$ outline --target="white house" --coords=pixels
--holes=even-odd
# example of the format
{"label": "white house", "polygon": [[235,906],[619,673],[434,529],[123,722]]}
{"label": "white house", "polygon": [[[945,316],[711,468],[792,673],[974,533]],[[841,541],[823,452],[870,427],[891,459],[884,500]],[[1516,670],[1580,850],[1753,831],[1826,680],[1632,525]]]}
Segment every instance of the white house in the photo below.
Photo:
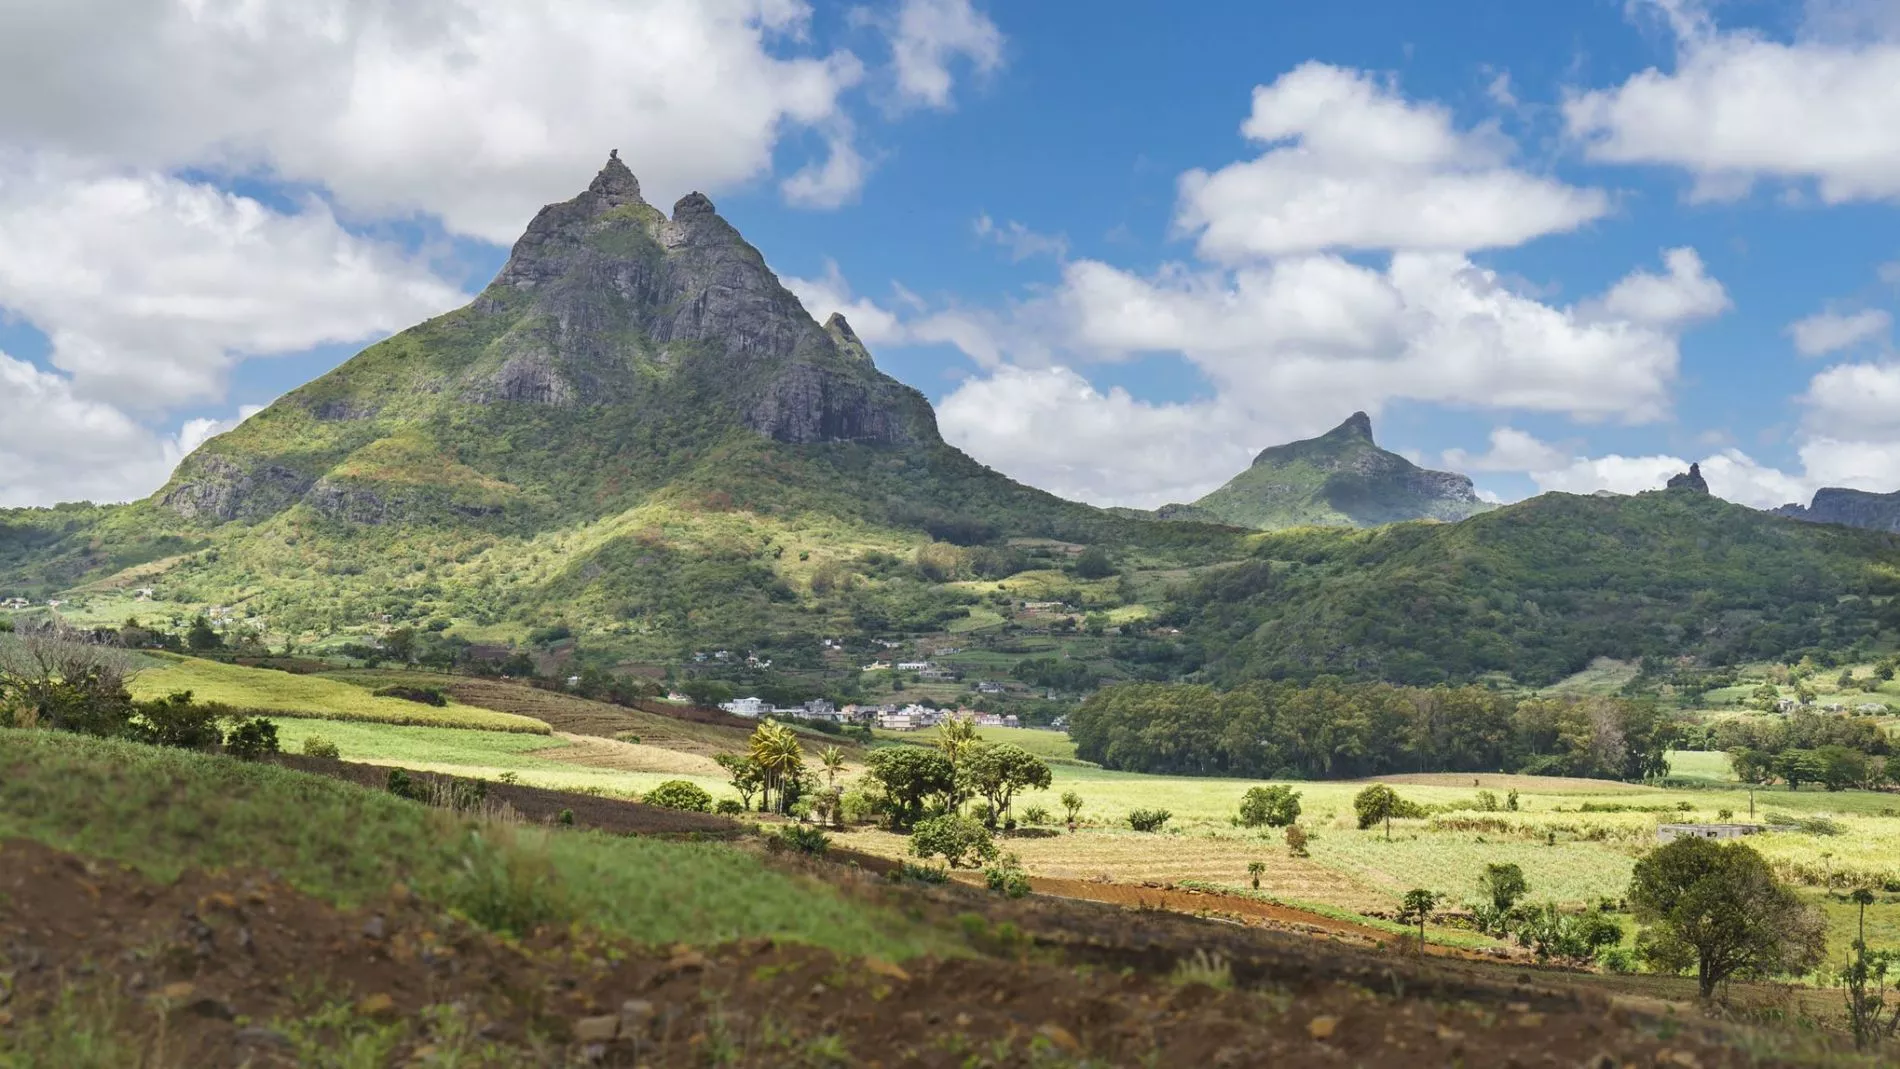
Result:
{"label": "white house", "polygon": [[896,663],[896,668],[901,671],[921,671],[935,667],[930,661],[905,661]]}
{"label": "white house", "polygon": [[770,706],[759,697],[745,697],[734,699],[719,706],[722,710],[735,715],[750,718],[757,718],[772,711]]}

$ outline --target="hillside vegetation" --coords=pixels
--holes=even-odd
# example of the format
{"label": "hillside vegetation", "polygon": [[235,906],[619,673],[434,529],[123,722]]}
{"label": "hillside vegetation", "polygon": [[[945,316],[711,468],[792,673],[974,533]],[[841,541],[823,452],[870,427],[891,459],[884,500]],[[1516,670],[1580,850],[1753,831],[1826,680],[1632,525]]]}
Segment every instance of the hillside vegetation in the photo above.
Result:
{"label": "hillside vegetation", "polygon": [[1691,656],[1718,665],[1869,646],[1897,623],[1891,597],[1900,587],[1900,537],[1781,519],[1692,491],[1670,490],[1623,497],[1547,494],[1455,524],[1401,524],[1368,531],[1308,529],[1259,535],[1251,561],[1211,571],[1178,589],[1180,619],[1209,654],[1208,675],[1224,682],[1330,674],[1423,684],[1503,673],[1531,685],[1555,683],[1602,657],[1626,660]]}

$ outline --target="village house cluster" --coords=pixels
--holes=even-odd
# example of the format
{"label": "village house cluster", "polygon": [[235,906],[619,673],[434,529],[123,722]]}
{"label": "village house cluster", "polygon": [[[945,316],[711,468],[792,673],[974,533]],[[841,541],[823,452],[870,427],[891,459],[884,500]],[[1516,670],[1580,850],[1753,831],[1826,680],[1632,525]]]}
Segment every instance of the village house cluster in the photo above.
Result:
{"label": "village house cluster", "polygon": [[723,703],[718,707],[731,714],[752,719],[767,717],[858,724],[899,731],[920,730],[937,726],[949,720],[964,720],[983,727],[1021,727],[1018,716],[979,712],[968,708],[938,709],[916,704],[901,706],[890,704],[876,706],[851,704],[838,708],[826,699],[815,699],[796,706],[774,706],[759,697],[742,697]]}

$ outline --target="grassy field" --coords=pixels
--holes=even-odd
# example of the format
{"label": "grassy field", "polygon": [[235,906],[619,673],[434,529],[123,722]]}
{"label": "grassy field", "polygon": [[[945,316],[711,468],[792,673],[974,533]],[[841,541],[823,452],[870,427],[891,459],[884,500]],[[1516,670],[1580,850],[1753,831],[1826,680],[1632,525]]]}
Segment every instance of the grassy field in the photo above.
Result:
{"label": "grassy field", "polygon": [[490,731],[549,734],[550,725],[538,719],[450,702],[442,708],[395,698],[378,698],[365,689],[321,677],[250,668],[199,659],[165,656],[158,664],[135,677],[130,687],[136,698],[148,699],[186,690],[202,701],[225,703],[241,710],[336,720],[467,728]]}
{"label": "grassy field", "polygon": [[[1008,843],[1032,873],[1051,877],[1245,886],[1250,861],[1268,865],[1261,890],[1282,900],[1361,912],[1389,912],[1404,891],[1421,886],[1440,892],[1453,907],[1475,896],[1475,877],[1487,863],[1516,862],[1530,879],[1531,898],[1577,908],[1624,895],[1634,860],[1655,845],[1659,822],[1749,820],[1750,792],[1731,782],[1720,754],[1676,753],[1671,765],[1694,785],[1665,788],[1603,781],[1493,774],[1424,774],[1386,778],[1405,799],[1437,808],[1428,818],[1394,821],[1392,836],[1357,829],[1351,801],[1364,782],[1298,782],[1310,857],[1291,857],[1278,830],[1238,828],[1230,820],[1252,780],[1153,776],[1112,771],[1072,760],[1065,735],[1026,729],[982,729],[984,738],[1033,746],[1052,761],[1052,788],[1019,796],[1016,813],[1038,806],[1060,817],[1059,795],[1072,790],[1083,798],[1080,829],[1074,836],[1053,828],[1028,830]],[[552,740],[490,732],[285,719],[280,730],[292,750],[310,733],[324,734],[341,747],[344,758],[489,778],[510,774],[531,785],[633,796],[668,778],[691,779],[719,798],[737,796],[704,754],[569,736]],[[1783,826],[1749,840],[1786,877],[1822,902],[1825,888],[1900,884],[1900,798],[1886,793],[1756,789],[1753,820]],[[907,840],[872,828],[840,833],[845,845],[885,856],[903,856]],[[1158,835],[1131,831],[1125,817],[1135,808],[1163,808],[1174,816]],[[1882,892],[1876,923],[1900,926],[1900,896]],[[1479,791],[1489,791],[1501,804],[1517,790],[1517,811],[1480,811]],[[927,742],[932,733],[896,733],[902,742]],[[1840,941],[1844,912],[1833,910],[1834,937]],[[846,783],[863,773],[854,760]]]}
{"label": "grassy field", "polygon": [[125,863],[165,880],[187,867],[248,866],[271,869],[303,891],[343,905],[362,903],[403,880],[426,897],[463,909],[501,887],[534,889],[565,920],[650,943],[711,943],[765,936],[826,946],[847,953],[900,957],[951,949],[947,939],[893,914],[845,899],[821,884],[776,873],[730,847],[468,823],[393,796],[314,776],[224,758],[45,732],[0,730],[0,838],[25,837],[101,860]]}

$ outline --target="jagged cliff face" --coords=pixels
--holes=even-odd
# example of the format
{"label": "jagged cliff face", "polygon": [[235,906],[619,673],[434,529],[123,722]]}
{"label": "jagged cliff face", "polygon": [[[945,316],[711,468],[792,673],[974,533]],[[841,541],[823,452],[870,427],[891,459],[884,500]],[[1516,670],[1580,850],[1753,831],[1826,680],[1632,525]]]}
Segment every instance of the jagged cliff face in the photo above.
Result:
{"label": "jagged cliff face", "polygon": [[1809,522],[1832,524],[1900,534],[1900,492],[1882,494],[1844,488],[1822,488],[1816,492],[1809,507],[1791,503],[1772,510],[1777,514]]}
{"label": "jagged cliff face", "polygon": [[654,487],[733,433],[747,433],[797,447],[849,443],[874,448],[944,448],[925,398],[881,373],[842,315],[820,326],[703,194],[680,198],[669,216],[643,201],[638,181],[624,163],[612,157],[583,193],[538,212],[496,278],[471,304],[375,346],[190,456],[157,500],[177,515],[199,522],[260,521],[298,505],[349,523],[401,522],[432,515],[475,519]]}
{"label": "jagged cliff face", "polygon": [[1313,525],[1334,526],[1371,526],[1414,519],[1459,520],[1493,507],[1478,498],[1469,477],[1458,474],[1424,469],[1376,445],[1368,415],[1359,411],[1323,436],[1264,449],[1245,472],[1193,504],[1164,506],[1158,513],[1164,519],[1207,520],[1260,529]]}

